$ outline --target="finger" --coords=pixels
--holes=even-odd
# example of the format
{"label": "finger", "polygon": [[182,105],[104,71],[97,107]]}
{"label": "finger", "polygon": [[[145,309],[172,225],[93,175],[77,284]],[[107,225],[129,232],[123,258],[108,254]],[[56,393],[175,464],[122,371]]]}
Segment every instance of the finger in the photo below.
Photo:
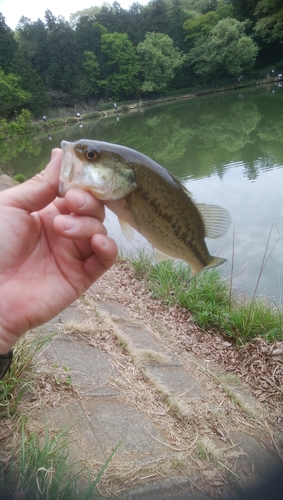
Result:
{"label": "finger", "polygon": [[103,223],[105,216],[105,211],[104,206],[102,202],[96,198],[89,192],[77,189],[72,189],[66,192],[65,199],[66,203],[70,211],[78,215],[85,215],[94,216]]}
{"label": "finger", "polygon": [[94,217],[83,216],[79,216],[72,214],[68,215],[58,215],[54,218],[53,225],[57,233],[66,238],[74,240],[85,240],[89,241],[95,233],[99,233],[103,235],[107,235],[107,231],[105,227],[99,220]]}
{"label": "finger", "polygon": [[65,198],[61,198],[57,197],[58,198],[55,198],[54,202],[53,202],[56,207],[61,214],[70,214],[70,210],[67,205]]}
{"label": "finger", "polygon": [[14,187],[1,193],[0,204],[2,200],[7,205],[23,209],[31,213],[32,212],[40,210],[53,201],[57,195],[59,183],[59,176],[62,154],[62,150],[57,148],[52,150],[51,160],[44,170],[29,180],[20,185]]}
{"label": "finger", "polygon": [[112,266],[116,260],[118,253],[118,249],[116,244],[113,239],[108,237],[101,234],[94,234],[91,240],[91,245],[94,253],[86,260],[84,266],[86,271],[90,277],[93,283],[96,280]]}

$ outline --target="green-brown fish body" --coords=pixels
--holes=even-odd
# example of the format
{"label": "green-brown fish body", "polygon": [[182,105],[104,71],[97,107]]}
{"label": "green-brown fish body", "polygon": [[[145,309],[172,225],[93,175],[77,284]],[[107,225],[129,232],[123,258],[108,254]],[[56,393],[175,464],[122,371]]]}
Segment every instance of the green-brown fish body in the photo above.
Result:
{"label": "green-brown fish body", "polygon": [[98,141],[80,140],[73,143],[62,142],[63,157],[61,170],[59,194],[64,195],[68,189],[73,187],[88,190],[95,196],[104,201],[105,205],[118,216],[124,233],[129,235],[128,224],[146,238],[157,250],[156,262],[169,258],[174,258],[183,260],[189,264],[192,270],[192,275],[203,269],[214,267],[224,263],[226,259],[210,256],[204,238],[208,237],[215,238],[226,233],[232,220],[226,209],[213,205],[198,204],[193,201],[192,196],[172,174],[148,157],[136,151],[126,147]]}

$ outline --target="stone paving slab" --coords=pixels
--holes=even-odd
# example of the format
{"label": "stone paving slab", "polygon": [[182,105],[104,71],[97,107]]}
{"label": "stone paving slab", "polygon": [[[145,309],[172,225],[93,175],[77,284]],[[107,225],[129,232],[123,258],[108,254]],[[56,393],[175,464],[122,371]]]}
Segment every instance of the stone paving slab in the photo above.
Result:
{"label": "stone paving slab", "polygon": [[187,500],[211,500],[211,496],[200,491],[193,487],[191,482],[188,479],[176,477],[170,477],[160,480],[158,480],[132,488],[131,491],[122,493],[119,497],[122,500]]}
{"label": "stone paving slab", "polygon": [[0,177],[0,191],[7,189],[14,186],[15,184],[14,180],[9,176],[5,174],[1,174]]}
{"label": "stone paving slab", "polygon": [[[51,365],[65,367],[70,371],[73,385],[79,388],[81,396],[91,396],[98,395],[97,391],[101,391],[107,384],[109,378],[117,373],[117,371],[110,362],[109,358],[106,353],[89,345],[84,345],[80,342],[73,341],[69,337],[59,334],[51,343],[48,349],[45,350],[44,355],[47,362]],[[111,389],[114,396],[117,392]]]}
{"label": "stone paving slab", "polygon": [[[58,407],[44,409],[39,420],[58,430],[70,425],[70,435],[72,439],[70,450],[73,460],[84,459],[104,463],[117,444],[121,441],[120,446],[113,459],[113,463],[123,460],[128,467],[143,466],[159,460],[173,458],[176,454],[162,429],[151,417],[135,406],[121,397],[119,387],[112,385],[113,376],[119,375],[106,352],[62,333],[64,326],[70,319],[82,324],[86,318],[74,305],[67,309],[52,322],[44,327],[45,334],[58,330],[58,335],[51,341],[49,346],[42,355],[49,366],[67,367],[70,371],[74,388],[80,396],[80,400],[76,399]],[[133,321],[120,305],[115,303],[105,304],[98,303],[96,308],[109,316],[124,334],[130,337],[136,349],[153,349],[162,354],[169,355],[168,363],[148,363],[144,368],[144,372],[158,384],[164,386],[168,394],[179,397],[188,405],[206,400],[209,392],[192,375],[175,354],[171,359],[167,347],[135,320]],[[251,484],[257,484],[270,468],[275,469],[279,464],[277,451],[261,436],[255,437],[246,433],[235,432],[226,444],[216,437],[215,442],[225,453],[231,446],[238,451],[237,469],[240,473],[239,478]],[[200,473],[195,468],[187,478],[170,476],[160,480],[149,480],[124,491],[118,496],[123,500],[165,500],[186,499],[209,500],[210,496],[192,485],[200,479]],[[214,407],[210,411],[220,412],[221,408]],[[231,421],[233,414],[224,417]]]}
{"label": "stone paving slab", "polygon": [[70,448],[82,459],[89,459],[101,462],[105,462],[115,447],[121,442],[115,456],[115,460],[131,460],[135,462],[137,455],[141,464],[149,462],[163,454],[168,456],[168,450],[162,445],[162,441],[166,443],[166,438],[145,414],[112,398],[91,398],[87,404],[75,401],[65,406],[45,409],[41,417],[41,422],[56,430],[70,426],[69,435],[71,439]]}
{"label": "stone paving slab", "polygon": [[182,396],[185,401],[203,398],[207,395],[207,391],[204,390],[199,383],[198,383],[186,372],[181,368],[177,366],[165,365],[154,365],[150,364],[147,369],[147,374],[155,379],[159,383],[166,386],[167,390],[171,393],[178,396]]}

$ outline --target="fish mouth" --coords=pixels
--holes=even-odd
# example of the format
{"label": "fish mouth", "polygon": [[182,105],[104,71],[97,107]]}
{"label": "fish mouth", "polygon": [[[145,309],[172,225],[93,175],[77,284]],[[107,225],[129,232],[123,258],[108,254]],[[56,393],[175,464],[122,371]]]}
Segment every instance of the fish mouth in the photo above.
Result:
{"label": "fish mouth", "polygon": [[76,153],[77,151],[81,156],[84,151],[80,146],[80,144],[69,142],[64,140],[61,142],[62,154],[62,158],[61,169],[59,177],[58,197],[64,197],[67,191],[75,188],[89,191],[97,198],[101,200],[107,200],[112,199],[112,190],[115,183],[115,170],[110,168],[103,172],[103,165],[94,165],[82,160]]}
{"label": "fish mouth", "polygon": [[74,187],[79,187],[79,182],[75,178],[76,171],[79,171],[81,163],[74,153],[73,148],[73,143],[64,140],[61,142],[62,156],[62,160],[60,173],[59,177],[59,181],[58,196],[63,198],[68,190]]}

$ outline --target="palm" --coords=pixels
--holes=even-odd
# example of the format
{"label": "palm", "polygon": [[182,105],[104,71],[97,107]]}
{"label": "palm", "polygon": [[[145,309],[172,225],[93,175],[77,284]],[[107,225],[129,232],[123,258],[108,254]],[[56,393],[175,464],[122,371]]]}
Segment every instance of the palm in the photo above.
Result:
{"label": "palm", "polygon": [[[0,198],[0,232],[1,236],[0,259],[0,342],[2,334],[6,337],[5,344],[12,345],[21,334],[30,329],[51,319],[77,298],[115,262],[117,250],[114,241],[106,237],[106,230],[102,224],[104,209],[102,204],[86,192],[87,208],[82,210],[77,207],[78,193],[74,191],[67,194],[65,199],[54,199],[58,188],[58,178],[52,173],[53,186],[50,182],[47,188],[40,177],[43,187],[32,181],[2,194]],[[74,231],[67,232],[64,225],[70,219],[77,222]],[[36,207],[39,211],[33,212],[32,207]],[[31,197],[35,202],[30,202]]]}
{"label": "palm", "polygon": [[[90,278],[84,269],[84,257],[76,244],[72,241],[66,239],[56,233],[51,223],[54,218],[59,212],[55,205],[40,212],[40,218],[35,214],[12,214],[8,215],[2,213],[0,217],[0,223],[4,216],[7,227],[2,234],[12,235],[2,243],[1,256],[2,254],[0,272],[6,271],[1,276],[1,306],[5,313],[3,318],[8,324],[12,331],[26,330],[35,325],[43,322],[56,314],[79,296],[91,283]],[[18,225],[15,231],[10,231],[14,224]]]}

